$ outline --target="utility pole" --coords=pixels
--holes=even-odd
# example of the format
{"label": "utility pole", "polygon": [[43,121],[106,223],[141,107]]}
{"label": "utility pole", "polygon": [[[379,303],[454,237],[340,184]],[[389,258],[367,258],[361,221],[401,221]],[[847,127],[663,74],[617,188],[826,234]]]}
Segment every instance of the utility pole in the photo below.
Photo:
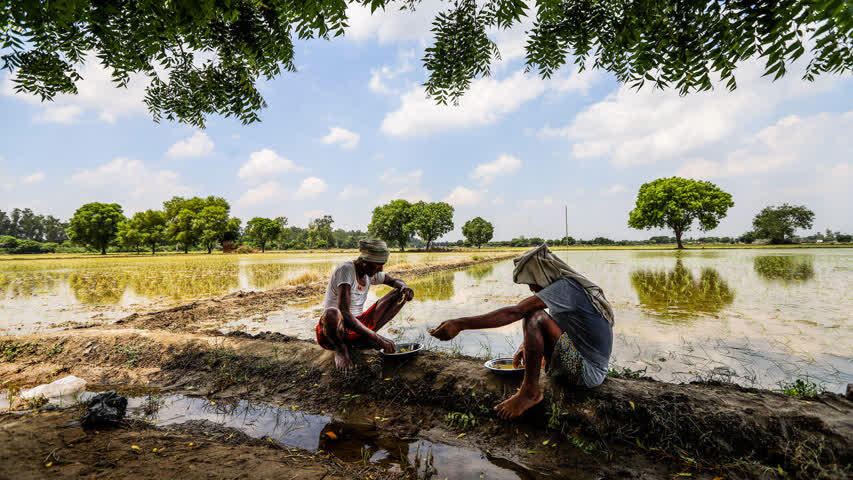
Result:
{"label": "utility pole", "polygon": [[569,246],[568,239],[568,223],[567,216],[568,218],[567,211],[567,205],[565,205],[565,240],[567,251]]}

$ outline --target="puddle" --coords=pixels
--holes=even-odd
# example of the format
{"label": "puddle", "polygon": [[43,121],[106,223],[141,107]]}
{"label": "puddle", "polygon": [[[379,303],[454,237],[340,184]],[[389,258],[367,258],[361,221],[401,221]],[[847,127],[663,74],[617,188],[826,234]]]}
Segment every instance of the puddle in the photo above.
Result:
{"label": "puddle", "polygon": [[205,420],[227,427],[236,429],[254,438],[268,437],[284,445],[316,452],[320,450],[331,453],[345,462],[367,462],[379,465],[391,471],[400,471],[408,466],[417,470],[419,478],[451,478],[463,480],[497,479],[502,480],[549,478],[546,474],[532,470],[511,460],[475,450],[415,438],[403,439],[383,436],[371,420],[334,419],[328,416],[307,414],[291,407],[279,407],[246,401],[230,402],[180,395],[129,397],[128,415],[149,421],[159,426],[175,425],[195,420]]}

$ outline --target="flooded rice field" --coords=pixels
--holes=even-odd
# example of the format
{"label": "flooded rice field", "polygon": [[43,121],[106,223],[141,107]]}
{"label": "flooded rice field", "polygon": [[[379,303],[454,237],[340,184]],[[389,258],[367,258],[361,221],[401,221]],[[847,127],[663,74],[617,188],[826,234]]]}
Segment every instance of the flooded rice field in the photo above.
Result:
{"label": "flooded rice field", "polygon": [[[644,370],[646,375],[667,381],[728,380],[749,386],[773,388],[803,376],[839,393],[853,378],[853,249],[751,249],[743,250],[696,250],[684,252],[645,250],[559,251],[560,257],[603,287],[616,312],[613,367]],[[261,290],[289,284],[323,281],[337,263],[353,255],[273,255],[235,257],[172,257],[72,260],[9,261],[0,263],[0,328],[11,334],[36,331],[66,322],[116,318],[133,311],[143,311],[240,290]],[[406,306],[387,332],[393,339],[425,342],[428,348],[483,357],[512,355],[522,338],[520,324],[487,331],[465,332],[449,345],[436,342],[424,333],[444,319],[480,313],[516,302],[530,293],[525,287],[511,283],[512,261],[504,261],[410,281],[417,299]],[[229,322],[222,330],[271,331],[311,339],[320,304],[319,300]],[[465,254],[392,254],[391,265],[445,262],[470,256]],[[371,293],[372,299],[385,293],[381,288]]]}

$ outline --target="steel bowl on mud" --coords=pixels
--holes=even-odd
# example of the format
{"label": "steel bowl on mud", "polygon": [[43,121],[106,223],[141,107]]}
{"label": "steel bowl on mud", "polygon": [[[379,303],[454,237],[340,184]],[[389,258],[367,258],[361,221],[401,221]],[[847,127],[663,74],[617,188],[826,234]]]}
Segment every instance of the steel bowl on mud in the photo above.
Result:
{"label": "steel bowl on mud", "polygon": [[485,362],[484,367],[496,374],[501,375],[514,375],[524,371],[524,367],[516,368],[513,367],[513,359],[510,357],[499,357]]}
{"label": "steel bowl on mud", "polygon": [[419,343],[397,343],[395,353],[386,353],[380,349],[380,353],[383,357],[396,359],[409,358],[415,356],[423,349],[423,345]]}

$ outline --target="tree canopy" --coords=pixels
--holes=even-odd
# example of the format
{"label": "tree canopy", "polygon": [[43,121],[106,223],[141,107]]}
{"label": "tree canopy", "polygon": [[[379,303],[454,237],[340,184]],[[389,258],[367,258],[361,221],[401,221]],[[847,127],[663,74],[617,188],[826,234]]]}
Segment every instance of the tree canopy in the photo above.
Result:
{"label": "tree canopy", "polygon": [[778,207],[769,206],[764,208],[753,218],[754,238],[767,238],[772,243],[777,244],[790,242],[792,238],[796,228],[812,228],[815,213],[804,206],[795,206],[784,204]]}
{"label": "tree canopy", "polygon": [[637,229],[668,228],[674,231],[678,248],[682,250],[682,235],[691,228],[693,221],[698,220],[701,231],[707,231],[717,227],[721,219],[725,217],[728,209],[734,205],[730,194],[719,189],[714,183],[676,177],[658,179],[642,185],[637,196],[636,205],[629,215],[628,227]]}
{"label": "tree canopy", "polygon": [[426,244],[426,248],[428,251],[433,241],[454,229],[453,219],[454,207],[444,202],[429,202],[420,201],[412,205],[411,209],[412,213],[412,219],[410,223],[411,230],[419,236]]}
{"label": "tree canopy", "polygon": [[[811,81],[819,74],[849,72],[853,67],[853,10],[847,0],[770,0],[757,2],[701,0],[663,1],[586,0],[538,1],[534,11],[522,0],[455,0],[433,20],[434,43],[426,48],[423,63],[428,75],[425,91],[439,103],[456,102],[476,78],[490,74],[492,64],[500,54],[490,32],[515,26],[529,15],[536,19],[527,34],[526,67],[548,78],[568,62],[612,72],[619,81],[639,87],[648,81],[660,88],[674,88],[683,94],[713,88],[712,76],[719,76],[731,90],[737,86],[734,74],[739,62],[756,57],[764,62],[765,74],[778,78],[787,73],[792,62],[802,57],[809,60],[801,76]],[[248,124],[257,120],[266,103],[257,88],[257,81],[296,71],[294,39],[333,38],[346,33],[348,1],[328,0],[309,2],[237,0],[203,2],[70,0],[58,2],[0,0],[0,20],[6,26],[0,35],[2,69],[14,71],[15,89],[49,100],[61,93],[76,93],[82,64],[95,60],[111,70],[115,86],[127,86],[133,74],[142,74],[148,80],[145,101],[155,121],[165,118],[203,127],[209,115],[233,116]],[[372,11],[389,8],[416,9],[420,0],[354,0]]]}
{"label": "tree canopy", "polygon": [[480,248],[484,244],[488,243],[492,239],[494,231],[493,225],[479,216],[466,222],[462,229],[462,233],[466,238],[468,242]]}
{"label": "tree canopy", "polygon": [[249,241],[261,248],[262,252],[265,251],[266,244],[277,237],[282,232],[282,225],[275,220],[262,217],[255,217],[247,222],[246,226],[245,235]]}
{"label": "tree canopy", "polygon": [[93,202],[86,204],[77,209],[69,222],[68,233],[69,239],[76,244],[99,251],[106,255],[106,248],[115,241],[119,225],[125,218],[120,205]]}
{"label": "tree canopy", "polygon": [[398,246],[402,252],[412,235],[412,229],[410,223],[412,219],[412,204],[406,200],[402,199],[393,200],[387,204],[375,207],[372,214],[372,220],[368,227],[368,231],[386,242],[392,246]]}

